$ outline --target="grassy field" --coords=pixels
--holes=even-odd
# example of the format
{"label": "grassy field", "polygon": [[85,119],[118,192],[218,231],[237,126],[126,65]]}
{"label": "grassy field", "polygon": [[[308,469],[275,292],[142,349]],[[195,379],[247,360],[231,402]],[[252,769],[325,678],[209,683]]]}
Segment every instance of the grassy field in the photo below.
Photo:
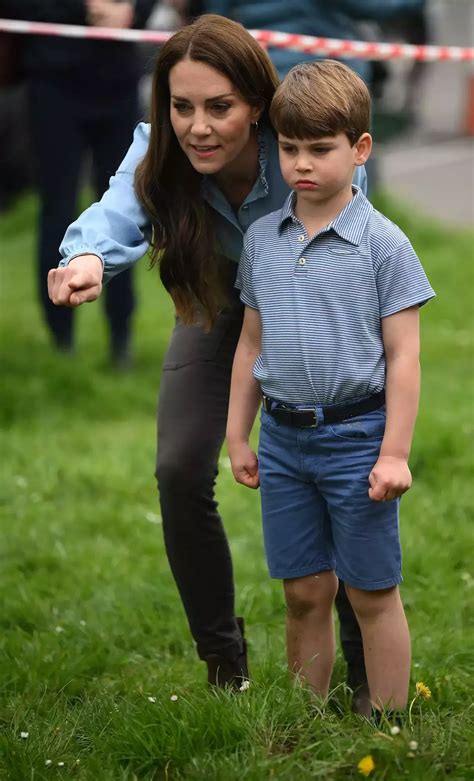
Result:
{"label": "grassy field", "polygon": [[472,237],[424,222],[389,203],[382,204],[411,237],[439,297],[423,311],[423,397],[411,462],[415,485],[403,502],[404,599],[413,639],[412,691],[419,680],[431,687],[432,699],[414,702],[412,727],[395,736],[363,723],[349,712],[342,659],[338,656],[329,702],[314,702],[305,690],[293,687],[286,677],[283,630],[284,610],[280,584],[268,579],[263,555],[257,495],[233,484],[226,456],[222,455],[218,494],[234,554],[238,611],[247,619],[254,684],[239,697],[206,691],[204,666],[196,658],[164,554],[153,474],[155,438],[154,417],[161,360],[173,320],[170,303],[144,261],[136,272],[141,300],[135,328],[136,365],[131,373],[115,373],[108,368],[106,330],[98,303],[78,311],[78,349],[75,358],[52,354],[36,301],[33,255],[36,201],[30,196],[3,219],[1,231],[1,413],[2,417],[0,619],[0,780],[35,781],[42,779],[252,781],[362,778],[356,765],[367,754],[374,758],[374,779],[471,779],[472,773],[474,639],[470,611],[474,590],[472,534],[473,396],[472,306],[473,276]]}

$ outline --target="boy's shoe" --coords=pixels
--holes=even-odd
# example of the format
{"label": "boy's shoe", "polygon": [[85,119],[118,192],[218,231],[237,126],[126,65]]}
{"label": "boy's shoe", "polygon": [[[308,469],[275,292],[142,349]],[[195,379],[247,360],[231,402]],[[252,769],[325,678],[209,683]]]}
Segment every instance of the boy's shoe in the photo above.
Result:
{"label": "boy's shoe", "polygon": [[231,661],[225,657],[217,654],[212,654],[206,657],[206,661],[208,670],[208,685],[223,688],[228,688],[235,691],[245,691],[249,686],[249,674],[247,656],[247,644],[244,635],[244,619],[238,616],[237,621],[242,636],[243,644],[243,648],[242,652],[235,660]]}

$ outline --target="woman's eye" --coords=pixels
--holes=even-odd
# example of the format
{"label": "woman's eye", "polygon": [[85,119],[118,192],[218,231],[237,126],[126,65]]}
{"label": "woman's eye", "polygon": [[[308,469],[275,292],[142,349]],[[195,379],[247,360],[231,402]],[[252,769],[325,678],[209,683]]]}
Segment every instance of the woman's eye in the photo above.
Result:
{"label": "woman's eye", "polygon": [[190,110],[190,106],[186,104],[182,103],[175,103],[174,102],[173,107],[178,113],[184,113]]}
{"label": "woman's eye", "polygon": [[230,108],[230,104],[224,103],[217,103],[219,104],[214,104],[212,108],[217,113],[224,113]]}

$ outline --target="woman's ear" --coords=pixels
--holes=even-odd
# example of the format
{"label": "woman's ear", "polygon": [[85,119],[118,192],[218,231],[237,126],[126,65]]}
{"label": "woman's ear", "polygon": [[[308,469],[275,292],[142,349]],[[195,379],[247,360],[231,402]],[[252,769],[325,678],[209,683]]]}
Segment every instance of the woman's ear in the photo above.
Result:
{"label": "woman's ear", "polygon": [[264,112],[264,106],[263,101],[262,103],[254,106],[252,106],[251,117],[251,124],[258,123],[262,116]]}
{"label": "woman's ear", "polygon": [[354,162],[356,166],[364,165],[370,155],[372,148],[372,138],[370,134],[366,132],[361,135],[353,147],[355,152]]}

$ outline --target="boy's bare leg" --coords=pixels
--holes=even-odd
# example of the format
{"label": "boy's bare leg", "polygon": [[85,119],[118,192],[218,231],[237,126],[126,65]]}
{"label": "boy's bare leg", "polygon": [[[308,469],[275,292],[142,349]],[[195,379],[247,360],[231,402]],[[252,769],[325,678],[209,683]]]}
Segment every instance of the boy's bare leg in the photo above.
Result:
{"label": "boy's bare leg", "polygon": [[288,663],[290,671],[301,676],[320,696],[327,697],[335,654],[335,634],[332,610],[338,585],[337,577],[333,571],[328,571],[301,578],[284,580],[284,587],[287,609],[287,619],[286,628]]}
{"label": "boy's bare leg", "polygon": [[360,624],[364,647],[364,655],[371,700],[374,707],[378,709],[404,709],[407,704],[411,656],[411,647],[408,627],[398,587],[377,591],[363,591],[346,585],[347,593]]}

